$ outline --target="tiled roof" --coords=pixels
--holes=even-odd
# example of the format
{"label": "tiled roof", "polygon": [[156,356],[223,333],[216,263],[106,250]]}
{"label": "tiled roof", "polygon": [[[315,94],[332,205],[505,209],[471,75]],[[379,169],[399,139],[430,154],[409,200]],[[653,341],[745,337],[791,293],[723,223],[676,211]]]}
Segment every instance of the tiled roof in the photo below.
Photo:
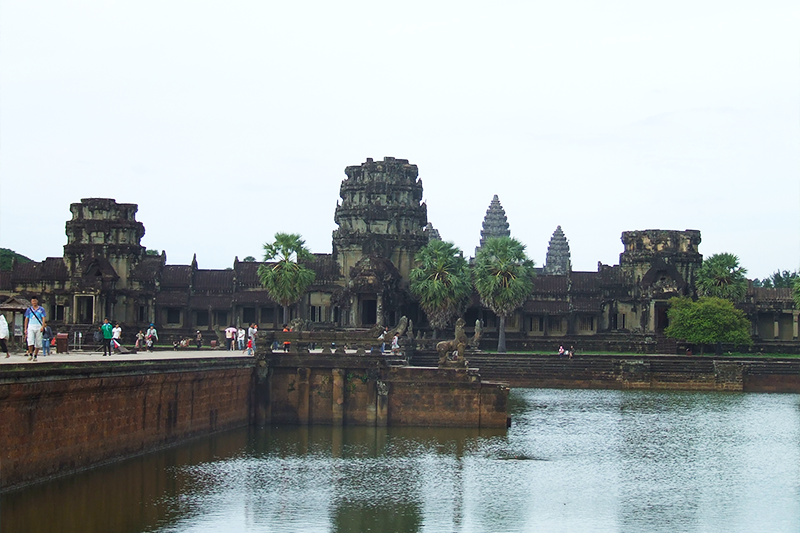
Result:
{"label": "tiled roof", "polygon": [[163,306],[183,306],[187,305],[189,298],[187,292],[177,291],[161,291],[156,296],[156,305]]}
{"label": "tiled roof", "polygon": [[572,307],[574,311],[581,312],[600,312],[602,309],[602,299],[598,297],[575,297],[572,301]]}
{"label": "tiled roof", "polygon": [[571,281],[572,285],[571,290],[574,292],[594,292],[600,290],[603,281],[601,272],[575,272],[574,270],[571,274]]}
{"label": "tiled roof", "polygon": [[322,285],[340,280],[342,277],[340,272],[339,265],[334,259],[332,254],[314,254],[313,260],[306,265],[316,272],[315,285]]}
{"label": "tiled roof", "polygon": [[234,270],[197,270],[194,275],[194,283],[193,288],[198,291],[206,290],[217,291],[233,291]]}
{"label": "tiled roof", "polygon": [[792,289],[788,288],[770,288],[752,287],[748,289],[748,296],[752,296],[755,302],[784,301],[793,301]]}
{"label": "tiled roof", "polygon": [[533,278],[533,294],[561,294],[565,295],[567,293],[569,278],[566,276],[540,275]]}
{"label": "tiled roof", "polygon": [[232,294],[216,295],[198,295],[194,294],[189,299],[189,307],[193,309],[204,309],[227,310],[231,308],[233,304]]}
{"label": "tiled roof", "polygon": [[166,265],[163,269],[161,279],[161,287],[188,287],[190,283],[192,267],[189,265]]}
{"label": "tiled roof", "polygon": [[162,260],[161,256],[145,256],[137,265],[132,272],[132,278],[144,281],[150,281],[156,279],[162,267]]}
{"label": "tiled roof", "polygon": [[560,300],[558,301],[550,300],[527,300],[523,306],[523,311],[527,313],[540,314],[565,314],[569,312],[569,302]]}
{"label": "tiled roof", "polygon": [[265,264],[260,262],[237,262],[234,268],[237,284],[240,287],[257,287],[261,286],[257,272],[260,265]]}
{"label": "tiled roof", "polygon": [[267,306],[272,306],[277,305],[269,296],[268,291],[261,289],[263,290],[252,290],[236,292],[233,297],[235,303],[238,305]]}
{"label": "tiled roof", "polygon": [[42,262],[17,263],[11,273],[11,277],[12,283],[25,283],[43,281],[66,281],[69,276],[63,258],[58,257],[54,258],[48,258]]}

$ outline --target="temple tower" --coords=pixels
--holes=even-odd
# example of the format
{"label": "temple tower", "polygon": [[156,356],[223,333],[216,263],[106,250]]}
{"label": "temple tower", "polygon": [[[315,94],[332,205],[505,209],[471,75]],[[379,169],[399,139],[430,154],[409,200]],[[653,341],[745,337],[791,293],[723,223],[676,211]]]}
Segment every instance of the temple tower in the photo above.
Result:
{"label": "temple tower", "polygon": [[571,268],[571,262],[569,245],[560,225],[558,225],[549,242],[544,269],[544,274],[549,275],[558,275],[562,276],[570,274]]}
{"label": "temple tower", "polygon": [[510,231],[509,226],[504,209],[500,203],[498,195],[495,194],[487,210],[482,226],[480,244],[475,250],[475,256],[477,257],[478,251],[485,243],[488,238],[497,237],[506,237],[510,236]]}
{"label": "temple tower", "polygon": [[342,274],[347,278],[351,269],[365,256],[388,259],[406,280],[413,266],[415,253],[428,242],[429,236],[424,230],[427,224],[427,206],[422,201],[423,187],[418,175],[418,168],[404,159],[385,157],[383,161],[374,162],[371,157],[360,166],[349,166],[344,170],[347,177],[342,183],[340,189],[341,204],[337,204],[334,219],[340,228],[333,231],[333,254],[340,266]]}
{"label": "temple tower", "polygon": [[[69,206],[73,218],[66,223],[67,243],[64,247],[64,258],[69,275],[81,277],[88,274],[87,270],[92,267],[101,268],[104,278],[114,274],[119,277],[119,285],[125,286],[132,269],[145,254],[145,248],[140,244],[146,230],[141,222],[136,221],[136,213],[139,207],[135,204],[118,204],[114,199],[98,198],[87,198]],[[109,271],[108,266],[113,267],[113,274]]]}

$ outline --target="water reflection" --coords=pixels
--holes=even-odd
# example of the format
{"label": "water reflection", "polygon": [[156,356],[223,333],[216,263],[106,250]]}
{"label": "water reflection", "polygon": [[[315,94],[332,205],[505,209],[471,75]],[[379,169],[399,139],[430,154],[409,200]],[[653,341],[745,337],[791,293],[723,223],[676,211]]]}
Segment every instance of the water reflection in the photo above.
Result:
{"label": "water reflection", "polygon": [[0,530],[85,532],[284,531],[386,532],[585,531],[797,531],[800,527],[800,395],[775,395],[622,391],[515,390],[509,400],[514,426],[508,430],[389,428],[276,427],[228,432],[176,448],[0,496]]}

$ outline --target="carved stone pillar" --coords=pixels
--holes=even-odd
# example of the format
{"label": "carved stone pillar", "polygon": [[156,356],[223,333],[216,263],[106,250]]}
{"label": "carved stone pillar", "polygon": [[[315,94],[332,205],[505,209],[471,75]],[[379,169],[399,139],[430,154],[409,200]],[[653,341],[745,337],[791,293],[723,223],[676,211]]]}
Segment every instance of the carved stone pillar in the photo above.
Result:
{"label": "carved stone pillar", "polygon": [[344,411],[344,397],[345,391],[344,387],[345,383],[345,371],[342,369],[335,368],[331,370],[332,376],[332,424],[335,426],[339,426],[343,425]]}
{"label": "carved stone pillar", "polygon": [[297,368],[296,388],[298,396],[297,405],[298,423],[306,426],[309,422],[309,402],[310,386],[309,382],[310,378],[311,370],[310,368]]}
{"label": "carved stone pillar", "polygon": [[388,384],[378,379],[376,382],[377,397],[376,410],[376,425],[379,427],[388,427],[388,395],[389,389]]}
{"label": "carved stone pillar", "polygon": [[775,313],[774,316],[774,325],[773,329],[774,339],[779,339],[780,337],[780,313]]}
{"label": "carved stone pillar", "polygon": [[266,359],[262,356],[257,359],[256,367],[255,404],[254,415],[253,413],[255,425],[263,426],[271,422],[271,402],[272,370],[268,366]]}
{"label": "carved stone pillar", "polygon": [[793,340],[798,340],[799,325],[798,324],[798,317],[800,317],[800,311],[792,311],[793,325]]}

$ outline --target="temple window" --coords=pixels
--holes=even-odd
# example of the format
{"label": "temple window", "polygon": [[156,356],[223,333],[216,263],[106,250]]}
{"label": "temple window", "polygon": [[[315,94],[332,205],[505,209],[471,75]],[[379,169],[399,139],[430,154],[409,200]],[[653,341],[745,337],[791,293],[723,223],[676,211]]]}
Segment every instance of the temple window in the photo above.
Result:
{"label": "temple window", "polygon": [[181,308],[167,308],[166,312],[167,318],[167,324],[180,324],[181,320]]}

